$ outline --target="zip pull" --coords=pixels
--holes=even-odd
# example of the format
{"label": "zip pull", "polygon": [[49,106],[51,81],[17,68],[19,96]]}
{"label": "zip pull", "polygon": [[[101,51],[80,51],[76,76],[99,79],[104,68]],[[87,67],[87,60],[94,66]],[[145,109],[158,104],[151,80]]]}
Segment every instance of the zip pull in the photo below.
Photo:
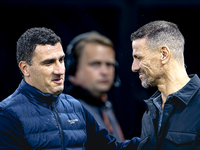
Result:
{"label": "zip pull", "polygon": [[64,150],[64,134],[62,128],[61,123],[58,112],[57,111],[54,105],[55,105],[53,102],[51,106],[50,104],[51,108],[51,109],[53,113],[57,123],[60,135],[61,141],[62,150]]}
{"label": "zip pull", "polygon": [[52,111],[55,110],[55,105],[53,101],[50,106],[50,108]]}

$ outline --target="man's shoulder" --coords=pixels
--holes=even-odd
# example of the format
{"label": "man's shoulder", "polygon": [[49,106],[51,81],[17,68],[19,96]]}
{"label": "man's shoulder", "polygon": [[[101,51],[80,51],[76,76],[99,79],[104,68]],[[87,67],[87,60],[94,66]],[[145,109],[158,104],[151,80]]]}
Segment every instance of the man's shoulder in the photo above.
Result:
{"label": "man's shoulder", "polygon": [[17,104],[23,103],[23,102],[26,98],[24,95],[16,90],[15,92],[0,102],[0,109],[8,108],[13,106]]}
{"label": "man's shoulder", "polygon": [[23,112],[21,113],[23,113],[25,105],[29,103],[29,102],[26,97],[26,96],[16,90],[15,92],[6,98],[2,101],[0,103],[0,110],[4,115],[5,113],[10,115],[16,118],[19,118],[17,117],[17,113]]}
{"label": "man's shoulder", "polygon": [[59,98],[62,100],[67,100],[69,102],[75,103],[79,103],[79,101],[70,95],[62,93],[59,95]]}
{"label": "man's shoulder", "polygon": [[73,108],[77,107],[75,108],[81,108],[82,110],[82,104],[76,99],[70,95],[62,93],[62,95],[61,93],[59,97],[62,102],[66,104],[64,105],[69,105],[73,107]]}

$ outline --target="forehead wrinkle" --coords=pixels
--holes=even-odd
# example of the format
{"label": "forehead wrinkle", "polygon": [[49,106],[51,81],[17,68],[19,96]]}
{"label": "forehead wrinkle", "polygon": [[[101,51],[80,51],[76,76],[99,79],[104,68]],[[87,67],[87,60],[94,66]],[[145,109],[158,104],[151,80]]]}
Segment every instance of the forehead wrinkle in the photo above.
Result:
{"label": "forehead wrinkle", "polygon": [[138,45],[137,47],[133,49],[133,55],[142,56],[143,57],[148,56],[154,54],[150,52],[154,52],[150,50],[146,45],[140,44],[140,48]]}

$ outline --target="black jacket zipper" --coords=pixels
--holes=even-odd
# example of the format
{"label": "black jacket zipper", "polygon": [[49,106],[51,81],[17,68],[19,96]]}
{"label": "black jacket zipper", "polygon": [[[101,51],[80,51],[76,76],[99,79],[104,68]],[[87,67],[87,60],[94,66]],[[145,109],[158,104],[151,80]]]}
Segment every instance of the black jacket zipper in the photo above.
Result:
{"label": "black jacket zipper", "polygon": [[52,103],[51,109],[56,119],[58,126],[61,138],[61,142],[62,150],[65,150],[64,145],[64,136],[60,121],[57,110],[55,108],[53,104]]}

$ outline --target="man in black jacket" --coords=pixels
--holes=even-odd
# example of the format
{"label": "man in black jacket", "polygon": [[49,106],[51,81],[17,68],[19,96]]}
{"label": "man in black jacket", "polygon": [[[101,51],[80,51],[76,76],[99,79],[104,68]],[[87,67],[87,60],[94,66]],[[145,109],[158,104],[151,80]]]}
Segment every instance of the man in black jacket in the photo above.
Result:
{"label": "man in black jacket", "polygon": [[147,103],[148,107],[147,111],[143,114],[142,125],[141,142],[137,149],[148,150],[146,149],[155,150],[179,150],[200,149],[200,110],[199,112],[200,104],[200,80],[197,75],[188,76],[185,69],[183,52],[184,50],[184,38],[177,26],[173,23],[165,21],[154,21],[143,26],[131,35],[133,54],[132,52],[133,57],[132,72],[139,72],[139,77],[144,88],[148,88],[153,86],[157,86],[158,90],[150,99],[145,101]]}

